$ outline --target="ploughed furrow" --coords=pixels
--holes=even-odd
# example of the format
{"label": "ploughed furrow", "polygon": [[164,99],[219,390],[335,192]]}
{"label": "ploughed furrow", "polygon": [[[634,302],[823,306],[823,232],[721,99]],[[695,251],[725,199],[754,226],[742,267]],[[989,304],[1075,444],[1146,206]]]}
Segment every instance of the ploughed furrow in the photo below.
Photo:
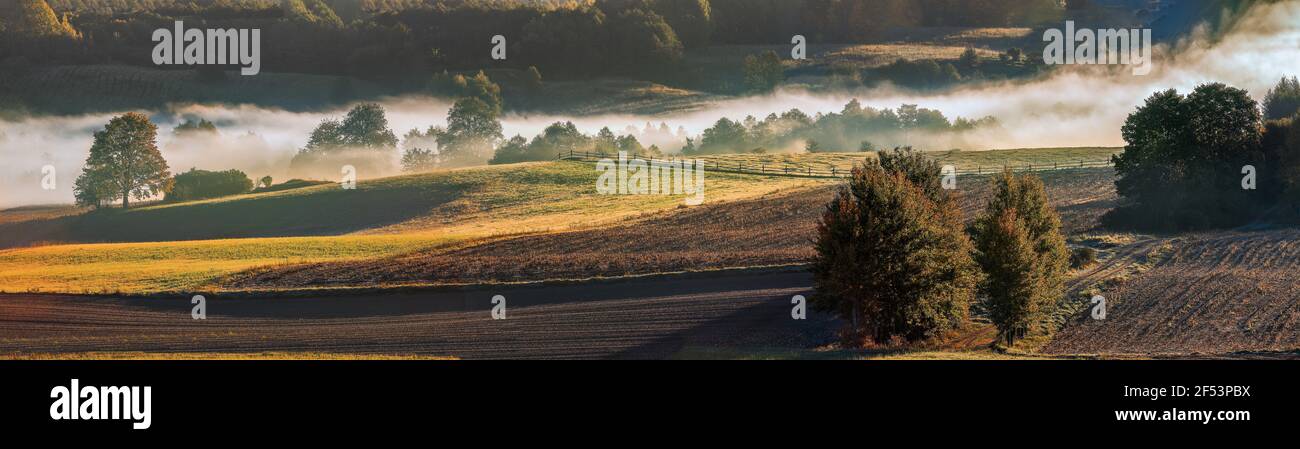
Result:
{"label": "ploughed furrow", "polygon": [[[591,288],[592,296],[570,286],[509,290],[505,319],[493,319],[491,292],[452,292],[365,297],[264,300],[209,300],[206,320],[192,320],[189,301],[13,295],[0,297],[0,353],[163,352],[293,352],[455,356],[462,358],[659,358],[688,357],[702,348],[750,353],[772,350],[806,350],[830,344],[839,325],[833,318],[811,311],[807,320],[791,320],[791,296],[808,293],[805,274],[777,274],[732,280],[733,284],[758,286],[739,290],[713,279],[630,282]],[[681,285],[692,292],[675,292]]]}
{"label": "ploughed furrow", "polygon": [[1085,312],[1068,323],[1044,350],[1055,353],[1211,353],[1290,351],[1300,349],[1300,244],[1300,230],[1289,229],[1253,232],[1226,232],[1195,235],[1177,240],[1163,260],[1126,282],[1115,284],[1112,291],[1101,291],[1108,303],[1106,320],[1094,320]]}

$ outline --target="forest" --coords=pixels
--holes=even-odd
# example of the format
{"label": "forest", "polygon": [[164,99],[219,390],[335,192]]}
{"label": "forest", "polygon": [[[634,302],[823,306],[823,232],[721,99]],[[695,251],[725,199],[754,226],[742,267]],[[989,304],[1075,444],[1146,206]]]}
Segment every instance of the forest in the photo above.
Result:
{"label": "forest", "polygon": [[[267,71],[348,75],[396,82],[424,79],[443,70],[476,70],[484,67],[525,69],[536,65],[547,78],[562,79],[618,75],[646,79],[669,77],[687,49],[716,45],[741,44],[788,44],[792,35],[805,34],[812,43],[866,42],[881,38],[892,29],[916,26],[1033,26],[1059,20],[1065,7],[1056,0],[592,0],[585,1],[461,0],[441,1],[395,0],[17,0],[0,14],[0,59],[7,66],[54,64],[121,64],[149,66],[152,31],[181,19],[194,28],[262,28]],[[506,36],[510,58],[494,62],[488,52],[494,35]]]}

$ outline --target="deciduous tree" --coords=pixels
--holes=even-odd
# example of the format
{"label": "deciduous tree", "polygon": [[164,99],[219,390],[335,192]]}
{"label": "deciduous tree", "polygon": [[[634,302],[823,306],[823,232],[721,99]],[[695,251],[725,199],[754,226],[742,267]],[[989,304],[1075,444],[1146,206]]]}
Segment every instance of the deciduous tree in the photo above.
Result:
{"label": "deciduous tree", "polygon": [[94,133],[94,141],[81,175],[76,182],[74,194],[79,204],[97,206],[105,202],[120,198],[124,209],[129,208],[130,198],[142,200],[167,191],[170,186],[170,175],[167,164],[156,144],[157,127],[143,114],[131,112],[111,119],[104,130]]}

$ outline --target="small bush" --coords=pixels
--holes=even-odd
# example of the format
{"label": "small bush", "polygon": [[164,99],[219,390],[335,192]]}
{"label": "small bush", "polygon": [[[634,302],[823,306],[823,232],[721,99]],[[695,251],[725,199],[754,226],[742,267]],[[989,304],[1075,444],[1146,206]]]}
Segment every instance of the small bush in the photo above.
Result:
{"label": "small bush", "polygon": [[184,201],[213,198],[250,192],[253,188],[253,182],[241,171],[233,169],[219,172],[191,169],[190,171],[176,175],[172,188],[165,196],[165,201]]}
{"label": "small bush", "polygon": [[1069,261],[1071,269],[1080,269],[1091,265],[1096,262],[1097,253],[1095,249],[1087,247],[1080,247],[1072,250]]}

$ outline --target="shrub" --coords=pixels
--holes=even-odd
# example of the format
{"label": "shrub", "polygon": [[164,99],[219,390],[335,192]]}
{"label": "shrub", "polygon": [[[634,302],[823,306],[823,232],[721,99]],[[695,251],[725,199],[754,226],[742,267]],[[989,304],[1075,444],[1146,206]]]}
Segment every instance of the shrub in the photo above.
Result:
{"label": "shrub", "polygon": [[1072,250],[1070,256],[1069,263],[1071,269],[1080,269],[1091,265],[1096,262],[1097,253],[1095,249],[1087,247],[1080,247]]}
{"label": "shrub", "polygon": [[176,174],[172,188],[165,196],[165,201],[184,201],[213,198],[238,194],[247,193],[253,189],[253,182],[241,171],[233,169],[222,171],[211,171],[192,169],[188,172]]}
{"label": "shrub", "polygon": [[413,147],[406,150],[403,154],[401,159],[402,171],[409,173],[422,172],[431,170],[437,167],[438,163],[437,153],[432,150],[417,147]]}

